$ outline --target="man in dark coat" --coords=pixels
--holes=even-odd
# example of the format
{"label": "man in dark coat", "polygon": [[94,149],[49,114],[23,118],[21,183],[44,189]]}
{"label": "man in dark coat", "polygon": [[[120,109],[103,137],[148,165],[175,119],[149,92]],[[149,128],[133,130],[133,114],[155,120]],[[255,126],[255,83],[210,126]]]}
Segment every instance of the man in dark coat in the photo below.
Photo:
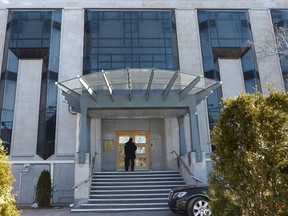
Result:
{"label": "man in dark coat", "polygon": [[131,137],[128,142],[125,143],[125,148],[124,146],[125,154],[125,170],[128,171],[128,167],[129,167],[131,161],[131,171],[135,171],[134,170],[135,161],[134,161],[136,157],[135,152],[137,148]]}

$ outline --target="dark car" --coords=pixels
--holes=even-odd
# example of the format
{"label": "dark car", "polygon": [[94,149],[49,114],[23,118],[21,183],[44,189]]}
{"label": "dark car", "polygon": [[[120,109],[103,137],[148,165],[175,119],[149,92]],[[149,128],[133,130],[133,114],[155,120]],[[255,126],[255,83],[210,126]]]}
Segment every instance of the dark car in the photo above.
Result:
{"label": "dark car", "polygon": [[190,216],[210,216],[211,214],[211,210],[208,201],[209,201],[208,192],[209,187],[205,185],[206,186],[200,186],[190,185],[192,186],[187,186],[179,187],[172,189],[169,194],[168,205],[171,211],[175,213],[179,213],[186,214]]}

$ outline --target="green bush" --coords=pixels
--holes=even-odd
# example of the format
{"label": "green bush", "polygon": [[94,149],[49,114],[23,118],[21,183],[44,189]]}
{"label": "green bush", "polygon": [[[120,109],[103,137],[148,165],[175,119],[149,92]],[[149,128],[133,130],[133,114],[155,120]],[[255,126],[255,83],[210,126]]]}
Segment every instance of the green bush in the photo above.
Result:
{"label": "green bush", "polygon": [[52,192],[51,181],[50,172],[47,170],[43,170],[38,180],[36,188],[36,199],[39,206],[40,207],[49,207],[50,205],[51,194]]}
{"label": "green bush", "polygon": [[8,158],[2,144],[2,140],[0,138],[0,215],[3,216],[15,216],[20,215],[20,212],[15,205],[15,199],[13,194],[11,194],[12,187],[12,183],[14,179],[11,172],[11,167],[9,163],[8,162]]}
{"label": "green bush", "polygon": [[269,95],[265,96],[260,93],[252,94],[241,94],[235,99],[229,98],[223,101],[223,109],[212,132],[212,142],[215,146],[215,151],[212,156],[213,164],[213,170],[210,174],[209,179],[210,186],[212,215],[215,216],[272,216],[281,216],[288,215],[288,93],[271,90]]}

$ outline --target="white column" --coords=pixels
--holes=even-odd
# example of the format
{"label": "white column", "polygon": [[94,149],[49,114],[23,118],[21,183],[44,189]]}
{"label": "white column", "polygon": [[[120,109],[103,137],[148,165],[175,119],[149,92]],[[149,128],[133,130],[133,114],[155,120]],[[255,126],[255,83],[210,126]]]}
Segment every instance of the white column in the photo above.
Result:
{"label": "white column", "polygon": [[222,84],[222,88],[223,96],[224,98],[229,97],[234,97],[238,95],[238,93],[246,92],[245,87],[243,73],[242,67],[240,59],[218,59],[220,73]]}
{"label": "white column", "polygon": [[19,66],[17,80],[17,85],[15,103],[15,107],[13,124],[13,128],[11,152],[11,156],[29,156],[33,157],[36,153],[38,124],[39,113],[40,93],[42,69],[43,59],[39,60],[19,60]]}
{"label": "white column", "polygon": [[260,78],[262,89],[264,94],[268,93],[268,88],[267,83],[274,84],[275,89],[284,89],[284,84],[280,65],[278,55],[272,55],[264,54],[261,50],[261,48],[265,47],[267,42],[265,38],[269,38],[269,43],[273,42],[274,38],[273,25],[272,27],[271,15],[268,10],[249,10],[249,14],[253,36],[256,52],[257,61],[258,65]]}
{"label": "white column", "polygon": [[[86,160],[85,163],[81,164],[77,163],[79,161],[78,154],[76,154],[75,157],[76,164],[75,165],[75,186],[79,186],[78,187],[74,189],[74,199],[81,202],[81,200],[87,200],[89,197],[89,195],[90,181],[87,181],[90,173],[88,172],[90,171],[89,166],[89,160]],[[86,154],[86,158],[89,158],[89,154]]]}
{"label": "white column", "polygon": [[[94,171],[101,171],[101,154],[102,150],[101,139],[101,119],[91,119],[91,156],[95,157]],[[96,156],[95,154],[96,152]]]}
{"label": "white column", "polygon": [[201,52],[198,24],[197,14],[197,10],[176,10],[177,35],[178,44],[179,58],[180,69],[189,72],[194,75],[203,75]]}
{"label": "white column", "polygon": [[173,153],[170,152],[175,151],[178,155],[180,150],[179,143],[179,130],[178,123],[176,118],[165,118],[163,123],[164,125],[164,141],[166,145],[167,165],[167,169],[170,170],[177,170],[177,159],[176,161],[177,156]]}
{"label": "white column", "polygon": [[[197,10],[186,10],[176,9],[177,34],[178,46],[179,54],[179,58],[180,70],[186,71],[194,75],[203,75],[202,59],[201,54],[201,49],[199,31],[197,14]],[[200,135],[200,142],[204,151],[210,152],[210,145],[209,147],[210,135],[208,117],[206,100],[201,103],[197,107]],[[189,119],[186,125],[185,130],[189,131]],[[188,145],[191,141],[191,140],[185,141]],[[189,132],[186,134],[190,134]],[[188,149],[189,152],[189,146]]]}
{"label": "white column", "polygon": [[0,68],[2,68],[3,55],[4,49],[5,39],[7,24],[8,14],[8,10],[0,10],[0,63],[1,67]]}
{"label": "white column", "polygon": [[[61,40],[60,55],[59,82],[70,79],[82,74],[83,56],[84,15],[82,9],[75,9],[67,10],[67,9],[62,12]],[[71,115],[68,111],[68,105],[63,102],[64,98],[60,90],[58,91],[57,120],[56,141],[55,152],[57,156],[74,156],[76,151],[77,127],[77,115]]]}
{"label": "white column", "polygon": [[[59,82],[70,79],[82,74],[83,66],[84,18],[84,9],[64,9],[62,12],[61,39],[60,56]],[[59,90],[57,117],[57,125],[56,152],[57,156],[75,156],[75,185],[84,182],[89,178],[89,160],[86,160],[84,164],[79,164],[79,163],[76,145],[79,144],[79,134],[78,136],[79,129],[77,125],[80,121],[77,121],[77,115],[72,115],[68,112],[68,108],[67,104],[63,103],[63,96]],[[78,200],[84,199],[88,199],[89,195],[89,181],[78,186],[74,191],[74,198]],[[86,158],[89,159],[89,154],[86,154]]]}

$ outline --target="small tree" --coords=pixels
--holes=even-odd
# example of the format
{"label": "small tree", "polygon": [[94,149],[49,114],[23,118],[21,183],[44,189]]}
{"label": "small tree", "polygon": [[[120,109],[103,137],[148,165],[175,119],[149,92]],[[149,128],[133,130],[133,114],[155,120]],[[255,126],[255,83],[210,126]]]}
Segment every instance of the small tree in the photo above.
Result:
{"label": "small tree", "polygon": [[18,210],[14,204],[15,203],[15,199],[13,194],[11,194],[12,187],[12,183],[14,179],[11,172],[11,167],[8,161],[8,156],[7,158],[6,152],[2,144],[2,140],[0,138],[0,215],[7,216],[15,216],[20,215],[20,211]]}
{"label": "small tree", "polygon": [[50,205],[51,194],[52,192],[51,181],[50,172],[47,170],[43,170],[38,180],[36,188],[36,199],[40,207],[49,207]]}
{"label": "small tree", "polygon": [[283,74],[284,84],[286,91],[288,91],[288,73],[287,69],[288,65],[288,22],[280,23],[276,22],[273,27],[274,31],[275,32],[268,32],[262,36],[262,40],[257,41],[257,43],[253,41],[248,41],[248,43],[254,46],[257,53],[258,60],[261,61],[268,61],[265,59],[267,56],[271,56],[278,55],[281,65]]}
{"label": "small tree", "polygon": [[211,200],[212,214],[215,216],[249,216],[281,216],[288,215],[288,93],[271,90],[267,97],[259,93],[253,94],[241,94],[235,99],[231,98],[224,100],[221,114],[212,132],[212,142],[215,146],[215,151],[212,156],[213,164],[213,170],[209,177],[210,186],[212,201]]}

